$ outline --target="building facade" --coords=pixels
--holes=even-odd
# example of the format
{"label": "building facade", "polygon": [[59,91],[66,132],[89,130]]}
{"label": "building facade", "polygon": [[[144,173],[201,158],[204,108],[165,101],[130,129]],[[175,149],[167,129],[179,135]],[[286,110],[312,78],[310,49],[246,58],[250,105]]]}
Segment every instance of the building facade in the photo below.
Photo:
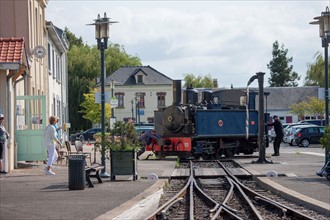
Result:
{"label": "building facade", "polygon": [[[161,73],[150,66],[128,66],[120,68],[111,75],[111,77],[107,77],[105,83],[105,91],[112,92],[118,101],[118,107],[114,108],[114,116],[116,120],[127,121],[130,117],[137,123],[154,123],[154,110],[173,104],[172,79]],[[100,86],[99,82],[96,87]]]}
{"label": "building facade", "polygon": [[304,118],[298,118],[298,116],[290,113],[290,107],[294,104],[300,103],[306,101],[311,97],[315,97],[319,99],[325,98],[319,95],[321,89],[317,86],[304,86],[302,87],[265,87],[264,92],[268,95],[265,95],[265,112],[270,113],[270,116],[276,115],[280,118],[283,123],[295,123],[301,120],[306,119],[316,118],[319,116],[311,115],[305,115]]}
{"label": "building facade", "polygon": [[0,107],[0,113],[4,114],[6,118],[4,122],[6,128],[10,135],[5,154],[5,170],[9,172],[17,166],[18,161],[23,160],[35,161],[46,157],[45,149],[42,145],[43,135],[43,129],[48,123],[48,117],[51,115],[59,116],[64,122],[67,109],[67,87],[67,63],[66,52],[68,48],[67,42],[60,30],[54,26],[51,22],[46,24],[45,17],[45,10],[49,0],[12,0],[10,1],[0,1],[0,86],[1,90]]}

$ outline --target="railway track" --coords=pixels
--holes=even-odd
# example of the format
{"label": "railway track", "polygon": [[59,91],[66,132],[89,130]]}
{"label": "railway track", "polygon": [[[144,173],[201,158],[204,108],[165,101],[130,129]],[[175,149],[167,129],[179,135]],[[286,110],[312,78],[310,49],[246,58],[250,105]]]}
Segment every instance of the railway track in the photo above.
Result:
{"label": "railway track", "polygon": [[267,191],[257,188],[255,183],[251,181],[248,174],[243,171],[239,166],[232,161],[191,161],[188,163],[182,163],[177,173],[176,178],[171,179],[170,184],[164,191],[164,194],[161,199],[159,208],[147,218],[151,220],[168,219],[227,219],[247,219],[251,220],[256,219],[260,220],[263,219],[303,219],[309,220],[313,219],[322,220],[327,218],[322,215],[295,205],[286,201],[275,195],[271,194]]}

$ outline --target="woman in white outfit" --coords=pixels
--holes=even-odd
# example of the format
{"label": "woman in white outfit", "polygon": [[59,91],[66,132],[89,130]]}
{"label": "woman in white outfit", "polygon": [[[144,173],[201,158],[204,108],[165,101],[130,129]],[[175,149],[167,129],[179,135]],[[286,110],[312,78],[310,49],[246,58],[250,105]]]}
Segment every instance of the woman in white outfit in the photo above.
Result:
{"label": "woman in white outfit", "polygon": [[60,146],[61,145],[60,141],[57,139],[57,135],[56,130],[54,126],[56,122],[57,118],[53,116],[50,116],[49,119],[49,124],[46,128],[44,134],[44,144],[46,147],[48,151],[48,157],[47,168],[45,169],[46,175],[55,175],[55,174],[51,169],[52,164],[56,161],[58,156],[57,153],[56,148],[56,144],[57,142]]}

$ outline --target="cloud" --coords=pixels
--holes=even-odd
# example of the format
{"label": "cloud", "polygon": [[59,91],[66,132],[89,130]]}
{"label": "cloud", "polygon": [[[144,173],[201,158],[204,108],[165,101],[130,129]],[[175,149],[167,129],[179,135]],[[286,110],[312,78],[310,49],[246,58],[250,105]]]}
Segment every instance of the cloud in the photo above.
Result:
{"label": "cloud", "polygon": [[318,36],[318,28],[308,24],[325,9],[325,2],[317,1],[66,1],[49,1],[45,16],[57,26],[61,28],[67,27],[78,36],[82,36],[85,42],[91,45],[96,43],[94,36],[94,28],[85,25],[94,21],[99,12],[102,17],[104,12],[115,21],[120,21],[110,27],[110,41],[124,46],[126,51],[130,54],[139,56],[144,65],[150,65],[173,79],[183,78],[184,73],[192,73],[198,75],[209,74],[218,79],[220,86],[245,86],[250,77],[257,72],[261,71],[266,72],[265,82],[268,82],[269,72],[267,65],[272,58],[272,44],[277,40],[288,49],[288,55],[293,57],[294,70],[304,77],[307,63],[312,61],[314,53],[322,49]]}

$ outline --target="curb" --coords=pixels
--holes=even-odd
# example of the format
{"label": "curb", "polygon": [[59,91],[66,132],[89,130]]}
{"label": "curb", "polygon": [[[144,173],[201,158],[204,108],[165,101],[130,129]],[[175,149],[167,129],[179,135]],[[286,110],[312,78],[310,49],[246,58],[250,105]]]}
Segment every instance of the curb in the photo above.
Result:
{"label": "curb", "polygon": [[306,207],[316,211],[325,215],[330,218],[330,205],[326,203],[317,200],[304,195],[297,192],[293,190],[286,188],[279,184],[273,181],[267,177],[256,177],[252,179],[256,180],[257,184],[268,190],[269,190],[277,194],[290,201],[293,201],[298,204]]}
{"label": "curb", "polygon": [[[151,196],[152,201],[159,199],[162,192],[162,189],[165,184],[169,180],[165,179],[159,179],[150,187],[130,200],[111,210],[102,215],[98,216],[95,220],[118,219],[116,220],[123,219],[144,219],[148,214],[153,212],[154,209],[150,208],[150,205],[146,205],[147,202],[150,198]],[[158,206],[158,202],[154,202],[153,206],[154,205]],[[138,211],[141,216],[136,216]],[[130,218],[126,216],[131,216],[131,218]]]}

